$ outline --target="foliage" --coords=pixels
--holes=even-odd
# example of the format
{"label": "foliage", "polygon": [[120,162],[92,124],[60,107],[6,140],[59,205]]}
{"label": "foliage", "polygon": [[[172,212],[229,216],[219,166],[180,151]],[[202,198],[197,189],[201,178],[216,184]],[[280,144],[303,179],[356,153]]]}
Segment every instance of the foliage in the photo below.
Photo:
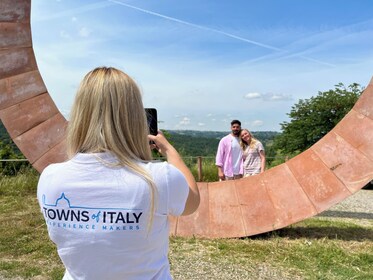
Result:
{"label": "foliage", "polygon": [[[215,164],[215,157],[184,157],[183,159],[188,167],[191,171],[197,181],[210,182],[214,182],[219,180],[218,175],[217,168]],[[201,173],[200,175],[198,171],[198,160],[201,160]],[[199,178],[201,174],[202,177],[203,178]]]}
{"label": "foliage", "polygon": [[198,137],[189,135],[177,134],[171,134],[170,138],[174,143],[175,148],[179,151],[181,155],[186,156],[208,156],[215,155],[219,141],[221,139],[214,138]]}
{"label": "foliage", "polygon": [[269,152],[269,157],[267,153],[266,159],[267,163],[266,168],[267,169],[274,167],[283,163],[289,159],[294,157],[300,153],[301,152],[297,151],[292,153],[284,153],[284,151],[280,149],[279,148],[276,152],[274,149],[270,149]]}
{"label": "foliage", "polygon": [[[1,175],[10,175],[12,176],[17,174],[21,170],[26,168],[30,168],[32,166],[26,161],[22,161],[24,158],[23,154],[19,150],[10,137],[2,123],[0,121],[0,171]],[[7,160],[15,160],[13,161],[5,161]]]}
{"label": "foliage", "polygon": [[288,116],[290,117],[290,122],[285,122],[281,123],[282,133],[274,139],[274,150],[281,149],[284,154],[296,154],[305,150],[310,147],[325,135],[349,112],[360,96],[363,90],[359,84],[354,83],[346,88],[341,82],[332,91],[319,92],[317,96],[309,99],[301,100],[293,106]]}

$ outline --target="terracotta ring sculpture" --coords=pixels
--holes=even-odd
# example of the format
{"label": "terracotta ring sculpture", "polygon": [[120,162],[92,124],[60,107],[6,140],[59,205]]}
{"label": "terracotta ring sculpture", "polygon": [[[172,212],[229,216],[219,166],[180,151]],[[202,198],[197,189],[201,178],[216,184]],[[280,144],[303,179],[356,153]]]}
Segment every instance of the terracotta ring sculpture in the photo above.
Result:
{"label": "terracotta ring sculpture", "polygon": [[[192,215],[179,218],[171,218],[171,234],[182,236],[198,236],[211,238],[220,237],[243,237],[278,229],[320,213],[359,190],[373,178],[373,79],[354,107],[334,129],[309,149],[298,156],[260,175],[234,181],[199,183],[201,194],[201,205],[198,211]],[[0,117],[12,139],[34,167],[40,172],[50,163],[59,162],[66,160],[64,140],[66,121],[55,105],[48,92],[39,73],[33,50],[30,25],[30,14],[31,0],[1,0],[0,5]]]}

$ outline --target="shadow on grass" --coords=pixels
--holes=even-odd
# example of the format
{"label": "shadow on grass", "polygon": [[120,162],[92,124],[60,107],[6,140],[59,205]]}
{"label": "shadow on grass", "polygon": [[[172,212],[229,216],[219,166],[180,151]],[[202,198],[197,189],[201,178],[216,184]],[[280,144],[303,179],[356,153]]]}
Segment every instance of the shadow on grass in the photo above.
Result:
{"label": "shadow on grass", "polygon": [[269,239],[275,237],[280,237],[292,239],[299,239],[303,238],[310,239],[322,239],[326,238],[332,240],[357,241],[373,241],[373,230],[359,227],[343,228],[335,226],[318,227],[302,226],[292,226],[294,227],[289,227],[249,237],[245,238],[260,239]]}
{"label": "shadow on grass", "polygon": [[373,219],[373,213],[356,212],[340,211],[333,211],[329,210],[316,215],[319,217],[334,217],[343,218],[362,219]]}

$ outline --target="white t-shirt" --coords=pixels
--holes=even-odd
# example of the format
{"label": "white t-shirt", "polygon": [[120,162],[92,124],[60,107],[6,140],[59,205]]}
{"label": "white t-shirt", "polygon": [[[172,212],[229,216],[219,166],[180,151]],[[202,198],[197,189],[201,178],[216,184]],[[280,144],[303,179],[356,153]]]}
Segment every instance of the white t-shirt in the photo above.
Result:
{"label": "white t-shirt", "polygon": [[150,186],[137,175],[122,167],[112,167],[116,160],[109,152],[100,154],[78,154],[72,159],[67,162],[49,165],[42,173],[38,184],[37,197],[46,222],[50,238],[57,246],[58,253],[66,268],[64,280],[97,279],[163,279],[172,279],[170,274],[168,257],[169,237],[168,215],[180,216],[184,209],[189,190],[188,184],[180,171],[166,162],[152,163],[138,163],[151,174],[156,185],[157,191],[155,212],[150,232],[148,228],[150,205]]}
{"label": "white t-shirt", "polygon": [[239,143],[239,139],[238,137],[230,136],[232,137],[231,146],[232,144],[231,148],[232,154],[231,152],[232,157],[233,173],[233,175],[237,175],[240,174],[240,170],[242,163],[242,151],[241,147]]}

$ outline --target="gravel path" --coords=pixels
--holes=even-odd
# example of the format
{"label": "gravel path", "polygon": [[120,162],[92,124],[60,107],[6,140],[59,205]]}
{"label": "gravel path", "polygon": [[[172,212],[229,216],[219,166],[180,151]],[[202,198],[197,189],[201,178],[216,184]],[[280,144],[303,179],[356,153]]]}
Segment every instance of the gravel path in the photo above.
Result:
{"label": "gravel path", "polygon": [[352,221],[357,224],[362,225],[368,225],[373,226],[373,190],[366,190],[364,189],[357,192],[343,201],[334,206],[318,215],[318,217],[326,217],[335,218]]}
{"label": "gravel path", "polygon": [[365,214],[363,213],[373,214],[373,190],[366,190],[364,189],[357,192],[343,201],[336,205],[326,212],[330,211],[347,212],[351,212]]}

